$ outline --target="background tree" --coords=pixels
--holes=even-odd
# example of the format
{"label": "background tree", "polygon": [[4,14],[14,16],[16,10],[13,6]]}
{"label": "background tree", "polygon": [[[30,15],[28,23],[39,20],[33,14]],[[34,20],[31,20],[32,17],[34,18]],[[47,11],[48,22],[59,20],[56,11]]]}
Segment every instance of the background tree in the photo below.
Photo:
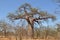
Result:
{"label": "background tree", "polygon": [[0,33],[1,35],[0,36],[3,37],[7,37],[11,40],[11,37],[14,36],[14,31],[12,30],[14,30],[12,25],[8,23],[5,21],[0,20]]}
{"label": "background tree", "polygon": [[0,24],[1,30],[4,34],[6,36],[7,31],[7,27],[8,27],[6,22],[4,21],[0,21]]}
{"label": "background tree", "polygon": [[60,24],[57,24],[57,39],[60,40],[60,34],[59,36],[60,32]]}

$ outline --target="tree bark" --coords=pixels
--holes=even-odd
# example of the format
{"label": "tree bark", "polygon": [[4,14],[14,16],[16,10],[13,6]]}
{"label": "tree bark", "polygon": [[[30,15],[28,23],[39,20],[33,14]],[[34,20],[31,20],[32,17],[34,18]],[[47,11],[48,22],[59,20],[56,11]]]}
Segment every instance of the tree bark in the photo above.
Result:
{"label": "tree bark", "polygon": [[32,25],[28,24],[28,36],[29,38],[33,38],[34,36],[34,27]]}

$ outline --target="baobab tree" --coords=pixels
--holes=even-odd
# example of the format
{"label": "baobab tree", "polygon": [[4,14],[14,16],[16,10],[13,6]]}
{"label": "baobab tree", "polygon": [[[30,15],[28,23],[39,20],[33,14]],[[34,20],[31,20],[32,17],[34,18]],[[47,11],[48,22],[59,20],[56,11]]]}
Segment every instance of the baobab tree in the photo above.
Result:
{"label": "baobab tree", "polygon": [[35,22],[39,23],[39,20],[46,20],[50,18],[50,19],[55,20],[57,18],[55,16],[47,13],[48,12],[39,11],[38,9],[31,7],[31,5],[27,3],[24,4],[18,8],[18,10],[14,13],[16,14],[12,13],[8,13],[10,14],[7,16],[10,20],[12,20],[25,19],[28,23],[30,30],[29,32],[28,30],[28,36],[30,33],[30,35],[33,39],[34,35],[34,24]]}

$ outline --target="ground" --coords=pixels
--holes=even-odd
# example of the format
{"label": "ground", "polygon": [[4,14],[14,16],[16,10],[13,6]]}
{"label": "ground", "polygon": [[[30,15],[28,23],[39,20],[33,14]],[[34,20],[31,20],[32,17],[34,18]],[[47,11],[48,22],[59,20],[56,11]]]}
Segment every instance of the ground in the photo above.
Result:
{"label": "ground", "polygon": [[[12,37],[14,38],[0,38],[0,40],[16,40],[16,38]],[[46,40],[44,39],[20,39],[23,40]],[[49,40],[56,40],[54,39],[46,39]],[[18,40],[19,40],[19,39],[18,38]]]}

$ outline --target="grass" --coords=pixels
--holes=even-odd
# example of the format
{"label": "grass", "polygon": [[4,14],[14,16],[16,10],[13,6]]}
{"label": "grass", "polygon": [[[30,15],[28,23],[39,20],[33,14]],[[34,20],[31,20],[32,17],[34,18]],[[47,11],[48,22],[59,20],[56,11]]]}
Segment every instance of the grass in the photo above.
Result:
{"label": "grass", "polygon": [[[0,40],[16,40],[16,37],[0,37]],[[28,38],[30,39],[28,39],[25,38],[20,40],[44,40],[46,39],[34,39]],[[49,39],[46,40],[56,40],[53,38]],[[18,38],[18,40],[19,40],[19,39]]]}

